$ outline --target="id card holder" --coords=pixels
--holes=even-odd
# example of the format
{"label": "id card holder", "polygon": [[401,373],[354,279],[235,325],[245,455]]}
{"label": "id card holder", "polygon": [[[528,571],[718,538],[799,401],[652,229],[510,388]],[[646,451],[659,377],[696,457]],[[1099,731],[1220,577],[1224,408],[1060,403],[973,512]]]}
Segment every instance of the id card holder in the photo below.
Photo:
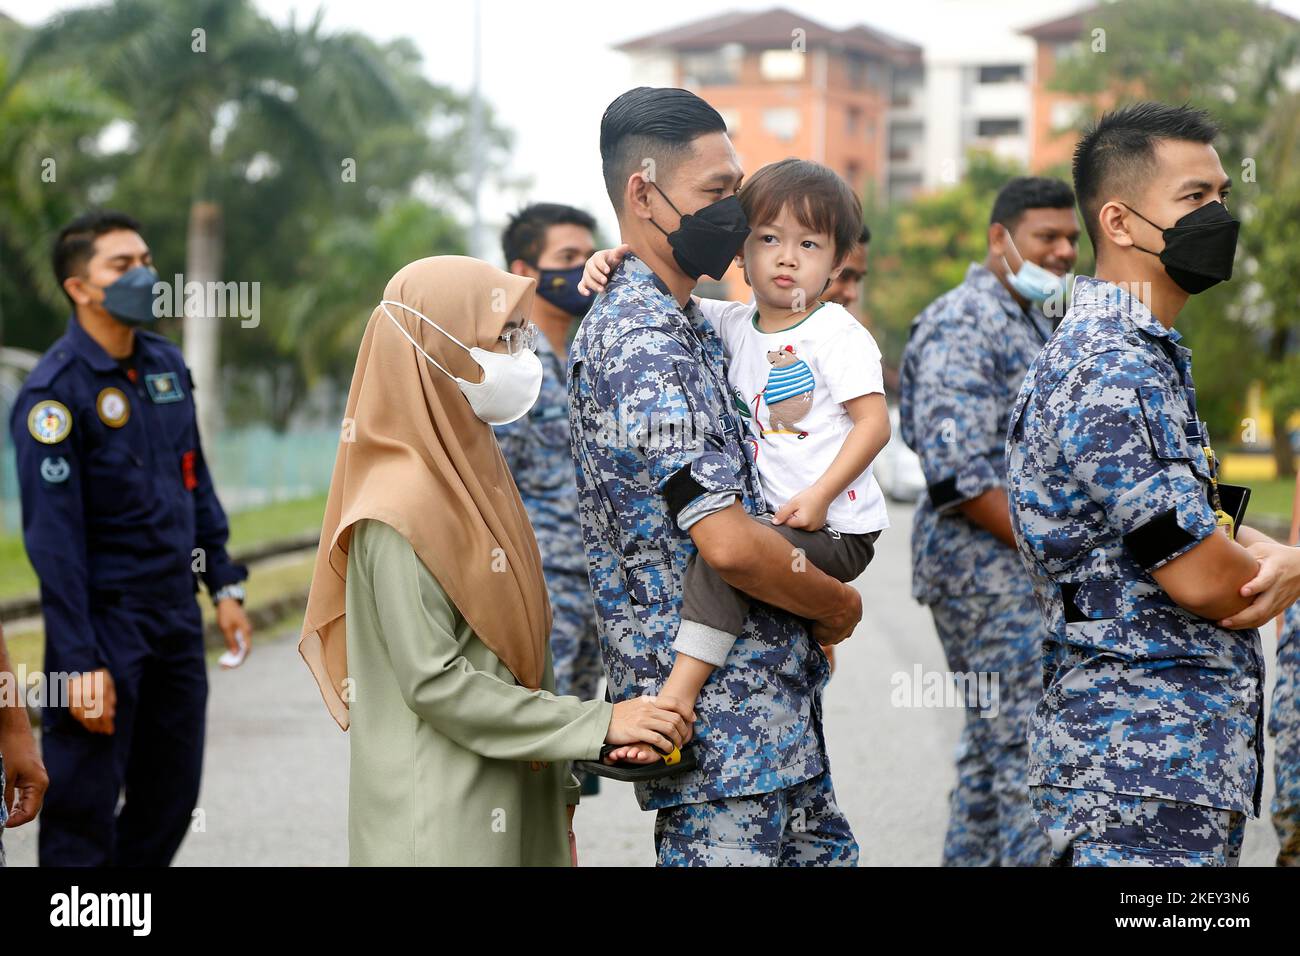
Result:
{"label": "id card holder", "polygon": [[1248,487],[1220,482],[1217,486],[1222,509],[1232,520],[1232,525],[1230,533],[1234,540],[1243,523],[1251,493]]}

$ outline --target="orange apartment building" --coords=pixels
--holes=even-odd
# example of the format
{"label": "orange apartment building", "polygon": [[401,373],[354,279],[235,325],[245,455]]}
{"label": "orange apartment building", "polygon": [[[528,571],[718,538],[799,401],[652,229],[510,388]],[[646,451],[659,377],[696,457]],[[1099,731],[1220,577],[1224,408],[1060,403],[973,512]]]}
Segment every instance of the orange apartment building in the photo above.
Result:
{"label": "orange apartment building", "polygon": [[[857,193],[903,198],[920,189],[922,181],[922,52],[919,46],[861,25],[840,31],[779,7],[759,13],[729,13],[627,41],[616,48],[632,57],[634,73],[648,85],[676,86],[696,92],[721,112],[744,169],[751,173],[766,164],[792,156],[820,162],[838,171]],[[733,268],[723,280],[724,289],[701,290],[743,299],[748,294],[738,270]]]}
{"label": "orange apartment building", "polygon": [[1063,164],[1068,167],[1078,135],[1080,99],[1074,95],[1057,92],[1049,88],[1057,64],[1064,58],[1078,55],[1083,46],[1085,33],[1089,30],[1089,18],[1100,8],[1092,6],[1072,14],[1019,31],[1034,40],[1036,47],[1031,93],[1030,138],[1030,169],[1038,174]]}

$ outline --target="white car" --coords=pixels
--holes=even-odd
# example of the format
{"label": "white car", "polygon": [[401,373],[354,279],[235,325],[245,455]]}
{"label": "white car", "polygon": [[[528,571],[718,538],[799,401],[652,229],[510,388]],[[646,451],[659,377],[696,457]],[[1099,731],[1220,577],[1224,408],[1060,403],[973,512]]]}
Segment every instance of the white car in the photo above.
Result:
{"label": "white car", "polygon": [[902,440],[899,424],[900,420],[897,406],[889,408],[891,436],[887,444],[874,461],[872,471],[885,496],[896,501],[914,504],[927,488],[919,458]]}

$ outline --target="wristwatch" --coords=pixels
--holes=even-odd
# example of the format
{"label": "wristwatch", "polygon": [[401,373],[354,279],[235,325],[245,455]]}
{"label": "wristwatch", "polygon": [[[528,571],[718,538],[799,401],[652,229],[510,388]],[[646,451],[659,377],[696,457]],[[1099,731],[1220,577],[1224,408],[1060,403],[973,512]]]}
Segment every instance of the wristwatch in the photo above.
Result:
{"label": "wristwatch", "polygon": [[241,605],[244,603],[246,594],[245,589],[242,584],[235,583],[227,585],[221,588],[212,595],[212,599],[214,604],[228,598],[232,598],[238,601]]}

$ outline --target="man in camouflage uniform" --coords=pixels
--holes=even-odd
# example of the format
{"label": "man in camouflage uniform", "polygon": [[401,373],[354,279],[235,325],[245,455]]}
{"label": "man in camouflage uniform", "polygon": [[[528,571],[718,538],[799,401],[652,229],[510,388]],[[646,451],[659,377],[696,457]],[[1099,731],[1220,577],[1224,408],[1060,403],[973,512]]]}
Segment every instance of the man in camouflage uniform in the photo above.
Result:
{"label": "man in camouflage uniform", "polygon": [[[586,261],[594,252],[594,221],[589,214],[566,205],[537,203],[526,207],[512,217],[501,239],[508,270],[538,280],[538,295],[530,318],[540,331],[535,351],[543,366],[543,379],[537,402],[526,416],[515,422],[494,428],[498,442],[513,476],[537,538],[553,614],[551,641],[557,694],[589,699],[596,698],[603,673],[578,516],[578,498],[569,443],[566,341],[571,327],[588,309],[591,297],[575,292]],[[582,775],[583,793],[597,793],[598,778]]]}
{"label": "man in camouflage uniform", "polygon": [[1278,641],[1276,680],[1269,719],[1269,733],[1274,737],[1275,747],[1274,759],[1275,793],[1271,808],[1272,821],[1280,843],[1277,866],[1300,866],[1300,694],[1296,691],[1300,680],[1300,602],[1287,610]]}
{"label": "man in camouflage uniform", "polygon": [[1007,478],[1015,535],[1049,631],[1043,659],[1045,692],[1032,717],[1029,735],[1031,799],[1057,865],[1222,866],[1237,863],[1246,813],[1258,814],[1261,784],[1263,663],[1257,625],[1277,613],[1300,592],[1300,554],[1247,527],[1237,527],[1235,542],[1219,525],[1233,521],[1213,504],[1220,499],[1203,424],[1197,418],[1189,352],[1172,325],[1188,296],[1230,276],[1238,226],[1224,205],[1230,183],[1213,148],[1215,126],[1201,111],[1141,102],[1106,115],[1081,139],[1074,157],[1075,188],[1097,256],[1097,278],[1077,278],[1068,315],[1032,367],[1010,417]]}
{"label": "man in camouflage uniform", "polygon": [[661,688],[671,669],[687,562],[695,551],[730,582],[755,597],[740,638],[700,692],[694,727],[697,770],[635,784],[641,808],[658,810],[654,835],[660,865],[855,865],[859,849],[834,798],[821,725],[821,695],[830,671],[803,618],[814,620],[813,634],[829,643],[848,635],[862,611],[854,589],[791,557],[790,547],[774,530],[748,517],[767,510],[730,397],[720,341],[688,296],[699,274],[720,276],[746,233],[733,199],[742,174],[719,114],[685,90],[638,88],[615,99],[602,118],[601,148],[606,184],[631,253],[616,270],[579,329],[570,353],[570,414],[583,532],[610,692],[614,701]]}
{"label": "man in camouflage uniform", "polygon": [[997,674],[996,714],[979,717],[970,701],[956,755],[957,781],[952,793],[942,864],[951,866],[1044,865],[1049,845],[1033,820],[1025,778],[1027,718],[1041,691],[1042,622],[1011,534],[1005,489],[1006,419],[1029,366],[1051,333],[1048,311],[1063,304],[1063,295],[1049,297],[1050,288],[1030,288],[1028,262],[1061,277],[1074,266],[1079,232],[1072,190],[1060,180],[1023,177],[1012,180],[998,193],[989,222],[989,251],[983,265],[972,263],[962,284],[940,297],[913,321],[900,373],[900,426],[903,439],[919,456],[929,489],[915,511],[912,537],[913,597],[930,607],[950,671],[960,674]]}

